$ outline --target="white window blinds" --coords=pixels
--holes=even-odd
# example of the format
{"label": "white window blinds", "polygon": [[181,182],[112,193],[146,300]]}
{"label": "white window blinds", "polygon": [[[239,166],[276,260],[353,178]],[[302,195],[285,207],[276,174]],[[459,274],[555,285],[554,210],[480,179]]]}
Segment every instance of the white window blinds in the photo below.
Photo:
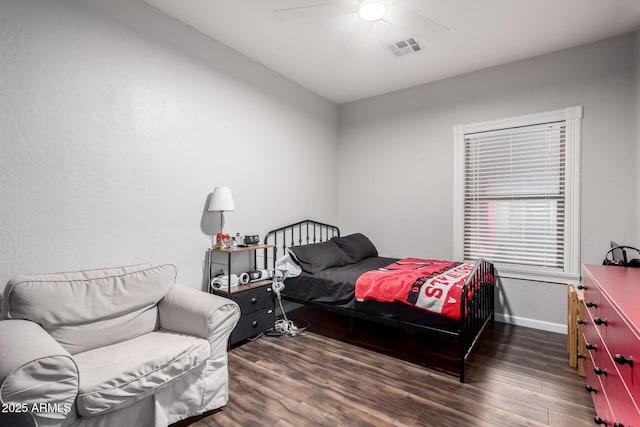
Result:
{"label": "white window blinds", "polygon": [[469,260],[483,258],[502,263],[541,267],[562,271],[564,266],[565,218],[565,122],[561,121],[464,135],[464,258]]}

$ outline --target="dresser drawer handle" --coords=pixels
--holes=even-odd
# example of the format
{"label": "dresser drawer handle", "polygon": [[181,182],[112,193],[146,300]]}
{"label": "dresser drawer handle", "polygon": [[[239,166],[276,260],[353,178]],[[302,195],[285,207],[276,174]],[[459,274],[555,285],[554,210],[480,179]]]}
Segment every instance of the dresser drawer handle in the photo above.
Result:
{"label": "dresser drawer handle", "polygon": [[605,319],[601,319],[597,317],[594,319],[594,323],[597,325],[603,325],[608,326],[608,322],[606,318]]}
{"label": "dresser drawer handle", "polygon": [[595,344],[591,344],[587,343],[585,346],[586,349],[588,350],[597,351],[597,345]]}
{"label": "dresser drawer handle", "polygon": [[593,387],[589,385],[586,385],[585,387],[586,391],[590,392],[588,393],[593,393],[597,394],[597,390]]}
{"label": "dresser drawer handle", "polygon": [[607,422],[599,417],[597,415],[594,419],[595,424],[602,425],[607,425]]}
{"label": "dresser drawer handle", "polygon": [[577,358],[580,359],[586,359],[586,356],[585,355],[581,353],[577,353]]}
{"label": "dresser drawer handle", "polygon": [[582,290],[586,290],[587,288],[587,287],[581,284],[582,285],[578,285],[577,288],[577,289]]}
{"label": "dresser drawer handle", "polygon": [[608,376],[607,369],[604,369],[604,370],[597,367],[595,367],[594,370],[595,374],[600,376],[601,375]]}
{"label": "dresser drawer handle", "polygon": [[258,326],[258,321],[253,321],[251,324],[252,327],[255,328]]}
{"label": "dresser drawer handle", "polygon": [[578,321],[577,319],[577,324],[580,325],[586,325],[586,321],[579,319]]}
{"label": "dresser drawer handle", "polygon": [[255,304],[257,303],[257,299],[254,297],[252,297],[250,301],[251,304]]}
{"label": "dresser drawer handle", "polygon": [[588,307],[591,308],[597,308],[597,303],[594,303],[590,301],[588,301],[584,304]]}
{"label": "dresser drawer handle", "polygon": [[625,358],[620,354],[615,354],[614,359],[615,362],[620,365],[628,364],[631,366],[633,366],[633,360],[632,356],[627,357],[629,358]]}

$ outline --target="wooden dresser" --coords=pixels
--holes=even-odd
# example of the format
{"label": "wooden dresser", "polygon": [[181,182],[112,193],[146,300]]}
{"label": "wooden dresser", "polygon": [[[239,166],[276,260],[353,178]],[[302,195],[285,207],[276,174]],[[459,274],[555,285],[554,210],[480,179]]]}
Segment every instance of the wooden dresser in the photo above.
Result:
{"label": "wooden dresser", "polygon": [[635,268],[594,265],[584,265],[583,270],[583,282],[580,287],[584,290],[584,303],[583,318],[578,321],[583,323],[584,347],[579,350],[579,355],[584,361],[587,391],[591,393],[596,411],[595,423],[612,427],[640,426],[640,269]]}

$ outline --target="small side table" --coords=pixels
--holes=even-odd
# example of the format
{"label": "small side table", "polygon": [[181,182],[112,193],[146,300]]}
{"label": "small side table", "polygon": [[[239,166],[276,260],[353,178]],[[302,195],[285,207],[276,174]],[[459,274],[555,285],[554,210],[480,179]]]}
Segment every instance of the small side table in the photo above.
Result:
{"label": "small side table", "polygon": [[[274,327],[275,323],[275,301],[270,280],[263,280],[252,282],[246,285],[231,286],[229,282],[218,289],[213,289],[210,285],[211,280],[209,278],[209,292],[232,299],[240,306],[241,317],[230,337],[229,343],[232,345],[258,335]],[[243,265],[247,267],[246,258],[244,264],[237,258],[242,257],[248,257],[249,270],[257,270],[257,251],[273,248],[273,245],[252,245],[245,247],[218,249],[211,249],[209,255],[209,272],[215,267],[222,270],[225,275],[238,274],[248,271],[239,270]]]}

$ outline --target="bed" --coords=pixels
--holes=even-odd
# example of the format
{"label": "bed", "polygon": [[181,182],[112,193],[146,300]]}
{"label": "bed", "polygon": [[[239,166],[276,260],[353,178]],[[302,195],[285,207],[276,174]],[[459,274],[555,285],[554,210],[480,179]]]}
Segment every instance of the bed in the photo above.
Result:
{"label": "bed", "polygon": [[[301,269],[298,276],[285,279],[285,288],[280,295],[285,300],[316,307],[351,317],[414,330],[421,333],[457,341],[459,349],[459,378],[461,383],[465,382],[465,363],[485,327],[494,317],[494,296],[495,282],[493,265],[485,260],[479,260],[473,264],[456,263],[443,261],[381,257],[369,239],[360,233],[342,237],[337,226],[310,220],[304,220],[269,231],[265,236],[264,243],[271,246],[263,251],[265,268],[274,269],[277,261],[281,263],[283,255],[290,253],[297,268]],[[452,275],[457,281],[455,298],[445,297],[430,300],[429,305],[436,301],[436,306],[419,305],[419,297],[427,289],[436,289],[426,284],[421,289],[418,285],[427,276],[439,281]],[[384,290],[398,274],[416,274],[420,276],[409,293],[417,295],[412,302],[415,306],[390,294],[385,296]],[[372,297],[379,289],[383,290],[382,298]],[[375,280],[382,280],[375,276],[383,276],[383,285],[377,286]],[[464,276],[452,272],[465,270]],[[395,270],[412,270],[405,273],[400,273]],[[441,302],[449,300],[448,306]]]}

